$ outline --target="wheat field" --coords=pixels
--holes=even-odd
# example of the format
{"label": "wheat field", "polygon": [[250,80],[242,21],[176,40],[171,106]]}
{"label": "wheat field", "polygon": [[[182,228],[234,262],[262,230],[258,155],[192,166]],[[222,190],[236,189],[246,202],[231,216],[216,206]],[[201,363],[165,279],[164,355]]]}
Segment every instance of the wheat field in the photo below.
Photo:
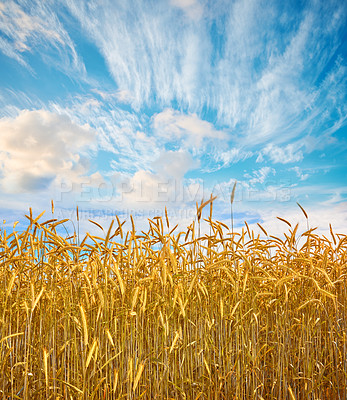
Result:
{"label": "wheat field", "polygon": [[[318,236],[312,228],[299,236],[288,220],[284,239],[272,236],[262,228],[264,236],[256,236],[246,224],[239,233],[212,218],[212,200],[198,207],[196,221],[183,232],[171,226],[167,217],[150,219],[148,232],[137,232],[134,221],[130,232],[123,231],[123,223],[116,217],[107,229],[98,226],[101,235],[80,237],[75,233],[69,237],[60,232],[67,220],[43,220],[42,215],[35,217],[29,212],[27,229],[21,232],[1,230],[0,243],[0,391],[2,399],[239,399],[347,399],[347,372],[346,307],[347,235],[331,232],[330,237]],[[201,218],[205,205],[210,205],[210,217]],[[200,223],[208,224],[208,234],[200,234]]]}

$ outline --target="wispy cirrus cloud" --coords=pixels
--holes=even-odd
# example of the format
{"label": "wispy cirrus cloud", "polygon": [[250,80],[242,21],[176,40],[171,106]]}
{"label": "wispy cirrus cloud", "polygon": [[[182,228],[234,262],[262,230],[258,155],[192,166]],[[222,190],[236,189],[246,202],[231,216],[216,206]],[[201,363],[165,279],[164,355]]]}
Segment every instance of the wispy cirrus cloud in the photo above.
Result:
{"label": "wispy cirrus cloud", "polygon": [[[318,128],[329,121],[334,113],[339,114],[335,130],[345,123],[342,104],[346,97],[344,70],[344,60],[337,58],[342,51],[341,34],[347,14],[347,7],[338,1],[307,3],[300,9],[285,3],[275,1],[261,2],[250,0],[203,2],[196,0],[179,0],[152,2],[131,1],[126,3],[117,1],[92,4],[77,0],[67,2],[68,9],[80,22],[83,30],[97,46],[105,58],[109,69],[121,93],[126,93],[135,109],[155,104],[170,108],[176,102],[182,109],[200,114],[207,106],[216,114],[218,123],[232,129],[239,139],[247,142],[251,137],[255,146],[273,140],[279,143],[285,143],[300,135],[316,132]],[[179,10],[187,11],[199,8],[200,18],[183,18]]]}
{"label": "wispy cirrus cloud", "polygon": [[[322,125],[336,112],[336,104],[326,100],[332,80],[329,76],[336,76],[333,86],[337,89],[333,97],[343,104],[346,97],[345,80],[341,73],[345,68],[335,56],[341,43],[338,32],[344,28],[343,21],[347,8],[332,2],[323,5],[319,2],[313,6],[301,10],[291,9],[276,2],[261,3],[250,1],[234,2],[229,22],[229,28],[227,32],[228,50],[221,61],[225,75],[220,85],[230,96],[221,96],[216,104],[220,119],[227,122],[244,133],[246,142],[251,137],[253,145],[260,145],[267,142],[285,143],[303,135],[321,132]],[[333,28],[326,20],[326,15],[334,16]],[[331,82],[326,86],[323,79],[327,79]],[[284,33],[278,35],[278,28]],[[227,65],[235,66],[228,69]],[[343,119],[342,113],[339,120]]]}
{"label": "wispy cirrus cloud", "polygon": [[191,2],[181,1],[175,5],[167,1],[147,2],[136,0],[130,2],[108,1],[101,3],[88,3],[77,0],[72,2],[67,2],[67,6],[71,12],[80,22],[83,30],[98,47],[105,59],[109,69],[120,90],[130,92],[133,98],[132,105],[137,109],[144,105],[154,103],[169,106],[174,100],[197,109],[198,103],[203,107],[202,89],[204,82],[208,82],[209,66],[209,55],[211,51],[211,44],[205,24],[198,24],[194,18],[186,18],[182,13],[182,8],[187,11],[198,6],[198,1]]}
{"label": "wispy cirrus cloud", "polygon": [[[83,150],[71,139],[76,150],[67,149],[67,142],[61,139],[58,132],[64,121],[69,121],[70,130],[80,137],[82,127],[87,123],[97,134],[89,144],[95,151],[90,158],[91,169],[103,175],[108,184],[113,180],[123,180],[130,186],[142,186],[146,194],[158,192],[170,180],[179,180],[192,191],[204,181],[206,198],[218,179],[227,180],[226,193],[237,178],[254,216],[258,216],[257,201],[266,203],[269,210],[277,202],[287,202],[287,183],[297,190],[298,196],[305,196],[299,190],[307,181],[308,198],[318,199],[314,184],[318,167],[328,165],[335,169],[326,174],[335,179],[331,182],[332,201],[345,198],[337,189],[343,176],[344,152],[347,148],[343,134],[347,120],[347,95],[346,32],[347,6],[338,0],[292,2],[244,0],[128,0],[67,0],[60,2],[56,0],[0,0],[0,51],[34,73],[41,71],[57,78],[51,85],[38,77],[26,73],[27,86],[20,80],[21,68],[16,68],[14,79],[3,78],[0,95],[1,115],[8,118],[1,127],[7,138],[9,126],[23,126],[20,134],[15,132],[39,160],[41,156],[26,136],[24,125],[39,132],[34,140],[40,140],[43,135],[43,124],[32,122],[34,116],[42,118],[46,112],[48,137],[43,138],[43,152],[48,152],[51,144],[66,150],[60,157],[66,164],[61,164],[53,158],[46,159],[42,175],[30,154],[25,154],[3,142],[1,174],[3,187],[25,189],[25,185],[33,189],[47,188],[54,177],[53,165],[57,165],[58,175],[79,182],[81,176],[91,174],[84,160],[76,160]],[[136,205],[137,199],[141,191],[124,193],[130,205]],[[89,204],[97,208],[104,204],[101,190]],[[72,77],[72,81],[58,73],[57,69]],[[36,178],[24,177],[26,171]],[[326,156],[316,160],[323,150]],[[328,188],[323,197],[330,196]],[[190,203],[182,201],[183,208]],[[246,212],[248,205],[240,208]]]}
{"label": "wispy cirrus cloud", "polygon": [[218,169],[227,167],[231,165],[247,159],[253,156],[253,153],[250,151],[246,151],[240,148],[234,147],[229,150],[225,151],[220,151],[214,155],[214,162],[215,162]]}
{"label": "wispy cirrus cloud", "polygon": [[77,52],[74,44],[66,30],[61,23],[54,10],[54,2],[50,1],[46,2],[42,2],[38,0],[9,0],[0,2],[0,50],[9,57],[14,59],[29,69],[33,74],[34,71],[27,60],[26,55],[35,52],[41,54],[42,59],[51,66],[57,68],[70,75],[74,75],[79,74],[79,78],[85,76],[86,72],[84,64]]}

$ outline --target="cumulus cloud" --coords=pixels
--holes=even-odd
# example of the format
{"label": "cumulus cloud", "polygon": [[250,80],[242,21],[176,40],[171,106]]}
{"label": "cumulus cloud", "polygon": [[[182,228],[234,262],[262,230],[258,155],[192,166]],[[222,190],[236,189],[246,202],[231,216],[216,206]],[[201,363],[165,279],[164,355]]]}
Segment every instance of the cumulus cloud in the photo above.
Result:
{"label": "cumulus cloud", "polygon": [[193,159],[190,153],[181,149],[177,151],[163,151],[157,159],[153,164],[153,168],[159,173],[166,177],[175,179],[179,180],[183,178],[186,172],[199,166],[199,162]]}
{"label": "cumulus cloud", "polygon": [[189,191],[189,184],[184,177],[187,171],[198,167],[199,162],[193,159],[192,155],[187,151],[181,149],[177,151],[167,150],[162,150],[159,155],[151,165],[151,169],[140,169],[133,174],[115,173],[112,177],[117,194],[117,200],[121,202],[122,206],[126,208],[143,209],[148,209],[165,204],[169,204],[174,208],[180,207],[184,204],[185,196]]}
{"label": "cumulus cloud", "polygon": [[184,114],[172,109],[167,109],[155,115],[153,119],[153,125],[158,135],[163,136],[170,142],[172,139],[181,140],[190,147],[199,147],[202,143],[204,139],[216,140],[227,140],[227,134],[214,128],[212,124],[199,118],[196,114]]}
{"label": "cumulus cloud", "polygon": [[0,182],[3,190],[10,192],[26,192],[45,191],[57,178],[66,179],[70,182],[78,181],[80,177],[87,173],[89,168],[87,159],[81,153],[87,146],[92,146],[95,140],[95,135],[89,126],[79,126],[75,124],[66,116],[56,114],[43,110],[32,111],[22,110],[16,118],[0,118]]}

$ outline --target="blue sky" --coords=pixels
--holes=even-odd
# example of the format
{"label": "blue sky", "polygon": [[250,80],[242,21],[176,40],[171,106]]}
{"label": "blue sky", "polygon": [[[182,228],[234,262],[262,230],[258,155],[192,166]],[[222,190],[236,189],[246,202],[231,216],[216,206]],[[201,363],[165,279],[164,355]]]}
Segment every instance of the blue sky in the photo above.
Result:
{"label": "blue sky", "polygon": [[171,0],[113,0],[7,1],[0,1],[0,215],[9,224],[23,216],[30,206],[37,212],[50,208],[50,200],[54,199],[57,216],[70,216],[77,204],[86,230],[88,217],[107,225],[115,212],[123,217],[134,214],[141,225],[146,217],[162,213],[166,204],[173,222],[188,226],[194,217],[195,202],[214,194],[218,196],[214,206],[215,219],[230,221],[229,201],[232,185],[238,181],[234,207],[236,226],[241,227],[245,219],[253,226],[259,222],[272,232],[286,229],[276,216],[285,217],[306,227],[296,201],[306,209],[312,224],[326,233],[330,222],[337,231],[345,232],[347,225],[347,73],[347,2],[339,1]]}

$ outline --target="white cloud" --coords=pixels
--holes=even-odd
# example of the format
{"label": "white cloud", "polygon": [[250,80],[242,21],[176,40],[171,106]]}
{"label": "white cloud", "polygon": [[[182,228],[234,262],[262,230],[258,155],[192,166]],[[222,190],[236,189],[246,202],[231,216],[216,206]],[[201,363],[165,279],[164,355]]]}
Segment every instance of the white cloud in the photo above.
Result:
{"label": "white cloud", "polygon": [[183,141],[187,145],[191,147],[200,147],[204,139],[208,139],[217,141],[220,140],[226,140],[227,136],[225,132],[216,130],[212,124],[199,118],[196,114],[192,114],[186,115],[172,109],[167,109],[155,115],[153,119],[153,125],[158,135],[163,136],[169,141],[174,139]]}
{"label": "white cloud", "polygon": [[118,90],[116,93],[116,97],[119,102],[122,103],[132,103],[133,99],[133,98],[131,94],[128,90]]}
{"label": "white cloud", "polygon": [[85,148],[94,145],[95,135],[89,126],[79,126],[75,124],[66,116],[51,113],[44,110],[29,111],[24,109],[16,118],[0,118],[0,182],[3,190],[16,193],[23,192],[45,191],[55,180],[66,179],[70,182],[78,181],[80,177],[88,173],[88,162],[82,153]]}
{"label": "white cloud", "polygon": [[25,1],[16,2],[12,0],[4,2],[0,2],[0,30],[5,35],[0,38],[0,51],[27,67],[34,73],[33,69],[28,64],[25,58],[25,54],[37,51],[48,64],[62,70],[67,74],[78,73],[79,78],[84,77],[86,73],[84,64],[78,55],[73,42],[49,4],[36,0],[31,0],[29,4]]}
{"label": "white cloud", "polygon": [[252,176],[251,174],[246,173],[244,176],[249,179],[249,184],[253,186],[257,183],[263,184],[266,180],[270,174],[275,176],[276,172],[275,169],[274,169],[267,166],[263,167],[258,170],[253,170]]}
{"label": "white cloud", "polygon": [[203,13],[203,7],[199,2],[198,0],[171,0],[172,5],[173,5],[180,8],[185,12],[187,16],[195,20],[199,20],[202,17]]}
{"label": "white cloud", "polygon": [[[194,159],[192,154],[194,146],[198,143],[220,137],[225,134],[215,130],[212,124],[201,120],[195,115],[185,115],[172,110],[167,110],[154,116],[152,120],[147,120],[140,117],[135,113],[123,110],[115,102],[115,98],[108,93],[93,91],[101,97],[101,101],[89,96],[83,96],[71,99],[64,107],[58,104],[51,104],[51,110],[62,115],[66,115],[77,124],[81,124],[85,121],[98,132],[97,141],[99,150],[109,153],[109,176],[115,172],[131,174],[140,171],[150,171],[170,178],[181,179],[188,170],[195,168],[199,165],[198,159]],[[169,146],[176,140],[173,151]],[[107,166],[103,169],[106,173]]]}
{"label": "white cloud", "polygon": [[126,90],[118,90],[113,92],[109,92],[95,88],[91,90],[91,91],[95,93],[101,97],[103,101],[112,101],[116,100],[120,103],[129,104],[131,104],[134,100],[130,92]]}
{"label": "white cloud", "polygon": [[[81,24],[83,30],[96,45],[103,56],[118,87],[119,101],[126,102],[139,111],[142,106],[155,105],[166,108],[177,102],[178,108],[201,116],[201,110],[212,109],[217,115],[217,122],[233,130],[241,142],[239,146],[244,147],[252,142],[254,147],[272,141],[278,146],[294,139],[326,130],[324,141],[346,123],[344,107],[346,90],[343,61],[334,66],[342,47],[340,33],[347,15],[347,9],[333,0],[325,2],[319,1],[308,4],[306,8],[293,9],[290,3],[276,2],[260,3],[253,0],[239,0],[231,2],[217,0],[211,4],[194,0],[171,0],[171,7],[164,1],[157,1],[154,8],[149,3],[137,0],[130,2],[109,1],[89,3],[81,0],[66,1],[68,8]],[[194,19],[194,11],[206,8],[203,18]],[[182,11],[193,18],[183,18],[179,15]],[[328,122],[332,120],[337,120],[333,127]]]}
{"label": "white cloud", "polygon": [[186,172],[199,166],[199,163],[192,158],[191,154],[187,151],[182,150],[174,151],[168,150],[170,151],[162,151],[159,157],[152,164],[155,171],[160,174],[169,178],[173,178],[177,180],[182,180]]}
{"label": "white cloud", "polygon": [[[268,231],[269,235],[277,235],[283,237],[283,233],[288,231],[289,227],[275,217],[285,218],[295,227],[296,223],[300,223],[298,234],[303,233],[307,228],[306,218],[296,203],[298,201],[305,209],[309,217],[309,227],[318,227],[316,233],[329,235],[329,223],[337,233],[345,233],[347,224],[347,216],[346,187],[336,188],[326,185],[299,187],[284,183],[266,185],[266,177],[275,172],[263,169],[252,175],[246,176],[247,180],[238,181],[233,206],[234,218],[236,230],[240,231],[246,220],[249,226],[262,236],[264,235],[256,223],[260,223]],[[235,179],[230,179],[229,181],[221,182],[213,188],[213,194],[219,196],[214,208],[216,218],[230,226],[230,195]],[[249,184],[253,176],[259,182],[264,181],[265,185],[259,187]],[[210,189],[206,187],[206,193]],[[322,200],[328,198],[326,202]]]}
{"label": "white cloud", "polygon": [[[328,208],[318,204],[313,207],[311,207],[304,205],[304,208],[309,218],[309,228],[318,228],[315,232],[321,235],[323,234],[331,238],[329,224],[331,224],[334,232],[336,233],[345,234],[347,223],[347,202],[343,202],[329,206]],[[297,222],[299,225],[298,234],[301,234],[307,230],[307,221],[300,209],[296,204],[291,204],[274,210],[264,209],[259,216],[262,225],[270,235],[274,235],[283,236],[283,233],[288,231],[289,227],[284,223],[276,218],[278,216],[284,218],[290,222],[294,228]],[[263,234],[256,224],[250,224],[251,228],[258,232],[263,236]]]}
{"label": "white cloud", "polygon": [[53,103],[49,106],[52,111],[63,115],[67,115],[71,120],[80,125],[86,123],[98,132],[97,139],[98,150],[112,153],[112,158],[110,161],[110,168],[117,171],[130,172],[134,173],[138,170],[150,170],[151,163],[159,156],[161,145],[154,141],[152,137],[144,131],[144,126],[149,120],[145,115],[141,116],[133,112],[124,110],[117,104],[116,95],[112,95],[107,92],[101,92],[105,99],[97,91],[98,99],[101,97],[100,101],[89,95],[73,97],[65,101],[65,105]]}
{"label": "white cloud", "polygon": [[[168,7],[167,1],[159,1],[155,3],[155,7],[150,3],[137,0],[130,2],[119,2],[107,0],[102,3],[88,3],[83,0],[65,1],[68,8],[81,24],[83,30],[96,45],[105,59],[110,72],[116,83],[120,92],[128,93],[127,98],[131,99],[131,105],[138,110],[145,104],[158,104],[168,107],[176,98],[181,104],[189,105],[196,108],[204,105],[202,89],[208,78],[209,66],[208,58],[211,50],[211,44],[208,32],[205,25],[196,23],[195,17],[199,15],[200,4],[196,1],[189,3],[181,1],[178,7]],[[179,11],[181,7],[193,18],[182,18]]]}
{"label": "white cloud", "polygon": [[250,151],[245,151],[239,148],[231,148],[230,150],[226,151],[222,151],[217,154],[216,153],[215,160],[217,163],[222,161],[222,168],[238,162],[243,161],[252,156],[254,154]]}
{"label": "white cloud", "polygon": [[[288,164],[302,162],[304,154],[332,143],[332,134],[346,125],[346,69],[340,33],[345,24],[347,9],[337,1],[316,1],[307,5],[307,9],[293,8],[286,2],[258,2],[254,0],[217,1],[181,0],[150,2],[139,0],[124,1],[110,0],[87,2],[83,0],[66,0],[66,7],[73,15],[66,15],[64,6],[55,8],[55,1],[0,1],[0,23],[3,34],[0,39],[0,48],[6,54],[29,68],[27,55],[38,53],[50,64],[56,62],[64,72],[79,71],[83,78],[84,66],[67,31],[74,17],[81,23],[83,32],[73,32],[76,36],[85,34],[99,49],[116,84],[113,88],[93,89],[94,94],[70,98],[62,105],[51,103],[47,106],[50,111],[18,112],[17,105],[2,107],[2,114],[10,118],[0,120],[1,186],[7,191],[41,190],[64,178],[80,182],[88,172],[88,164],[81,151],[97,142],[98,150],[110,153],[101,169],[111,167],[109,174],[123,174],[130,186],[143,186],[143,198],[153,198],[147,205],[152,207],[159,190],[165,198],[165,184],[172,178],[184,183],[192,193],[201,186],[199,182],[184,182],[185,173],[199,166],[199,156],[202,171],[211,171],[244,161],[259,151],[258,161]],[[243,189],[254,215],[258,215],[258,200],[281,212],[285,209],[269,202],[280,201],[282,187],[273,185],[251,195],[252,185],[259,187],[274,174],[274,169],[266,166],[249,174],[248,181],[237,184],[241,194]],[[296,166],[291,169],[301,181],[307,178],[309,170]],[[139,193],[125,193],[129,204],[135,204]],[[81,127],[86,122],[99,133],[95,139],[87,127]],[[342,193],[337,191],[329,204],[343,199]],[[25,99],[25,108],[42,108]],[[21,147],[12,143],[8,132],[21,143]],[[101,176],[93,175],[89,181],[102,181]],[[265,212],[264,219],[269,220],[274,216]],[[101,208],[101,195],[94,205]],[[61,131],[68,131],[72,136],[62,136]],[[150,112],[154,109],[157,113],[151,119]],[[240,209],[245,213],[249,204]],[[7,103],[5,94],[0,101]],[[168,195],[174,194],[170,186]],[[187,207],[183,199],[180,206]]]}
{"label": "white cloud", "polygon": [[138,169],[134,174],[115,173],[111,178],[116,189],[117,196],[117,200],[120,201],[123,208],[142,209],[150,210],[156,207],[161,207],[165,204],[174,209],[184,206],[186,200],[185,196],[189,191],[190,182],[187,182],[184,178],[186,172],[197,167],[200,163],[193,159],[191,154],[187,151],[181,149],[177,151],[167,150],[161,150],[157,158],[150,165],[151,169]]}
{"label": "white cloud", "polygon": [[309,176],[309,174],[308,173],[304,173],[300,167],[296,166],[295,167],[288,169],[294,171],[299,179],[302,181],[307,179]]}
{"label": "white cloud", "polygon": [[269,157],[272,162],[285,164],[289,163],[298,162],[303,159],[303,152],[297,148],[296,144],[289,144],[283,147],[280,147],[272,144],[268,144],[260,153],[257,162],[261,162],[264,155]]}
{"label": "white cloud", "polygon": [[173,198],[175,195],[175,183],[169,180],[165,175],[152,172],[148,170],[139,170],[132,175],[120,174],[115,173],[112,178],[116,189],[116,194],[115,203],[119,209],[128,210],[134,210],[148,212],[156,208],[160,208],[170,203],[171,207],[174,203]]}

